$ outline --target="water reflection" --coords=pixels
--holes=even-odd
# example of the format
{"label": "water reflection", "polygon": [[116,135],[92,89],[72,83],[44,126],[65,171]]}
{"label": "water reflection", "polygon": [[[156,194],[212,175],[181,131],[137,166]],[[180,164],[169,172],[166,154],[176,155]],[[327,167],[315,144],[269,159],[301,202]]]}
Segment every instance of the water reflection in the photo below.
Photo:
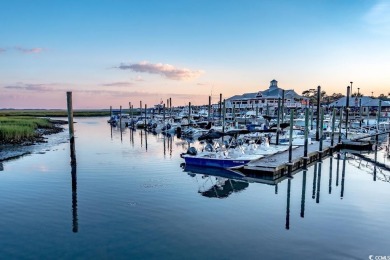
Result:
{"label": "water reflection", "polygon": [[317,186],[316,203],[319,203],[320,199],[320,193],[321,179],[322,163],[322,161],[319,161],[318,164],[319,164],[318,175]]}
{"label": "water reflection", "polygon": [[304,218],[305,208],[305,203],[306,187],[306,174],[307,170],[303,170],[302,185],[301,203],[301,208],[300,215],[303,219]]}
{"label": "water reflection", "polygon": [[287,198],[286,215],[286,221],[285,228],[288,230],[290,227],[290,201],[291,185],[291,180],[289,177],[287,187]]}
{"label": "water reflection", "polygon": [[3,171],[4,169],[3,164],[4,163],[0,162],[0,171]]}
{"label": "water reflection", "polygon": [[73,138],[70,141],[70,151],[71,163],[70,161],[71,169],[72,189],[72,231],[75,233],[79,232],[78,231],[78,222],[77,201],[77,163],[76,159],[75,142]]}
{"label": "water reflection", "polygon": [[239,192],[245,190],[249,185],[248,180],[243,179],[244,175],[238,172],[230,170],[222,169],[206,169],[203,167],[191,166],[187,166],[183,169],[190,176],[196,179],[198,184],[198,193],[205,197],[212,198],[225,198],[229,197],[232,193]]}
{"label": "water reflection", "polygon": [[332,188],[332,172],[333,168],[332,170],[333,166],[333,157],[330,157],[329,160],[330,160],[329,173],[329,187],[328,191],[330,195],[331,194]]}

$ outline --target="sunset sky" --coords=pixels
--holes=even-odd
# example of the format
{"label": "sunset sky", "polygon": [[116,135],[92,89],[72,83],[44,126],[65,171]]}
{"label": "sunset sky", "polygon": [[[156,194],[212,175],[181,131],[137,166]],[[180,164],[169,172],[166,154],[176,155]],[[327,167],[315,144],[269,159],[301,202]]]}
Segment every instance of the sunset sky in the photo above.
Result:
{"label": "sunset sky", "polygon": [[66,91],[73,91],[73,108],[103,108],[125,106],[130,102],[138,106],[140,99],[150,107],[171,97],[174,106],[188,104],[206,104],[211,94],[215,103],[220,92],[225,98],[239,94],[267,89],[272,78],[278,80],[279,86],[285,89],[293,89],[299,93],[319,85],[329,94],[336,92],[344,93],[352,80],[354,90],[369,95],[386,94],[390,92],[390,0],[274,0],[136,0],[122,1],[118,0],[40,1],[1,0],[0,13],[0,108],[66,108]]}

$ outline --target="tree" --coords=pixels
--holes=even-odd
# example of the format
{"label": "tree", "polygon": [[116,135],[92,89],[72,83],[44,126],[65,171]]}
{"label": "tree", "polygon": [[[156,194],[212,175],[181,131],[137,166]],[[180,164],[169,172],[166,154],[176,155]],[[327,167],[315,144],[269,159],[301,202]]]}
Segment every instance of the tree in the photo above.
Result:
{"label": "tree", "polygon": [[[302,92],[302,96],[309,98],[310,102],[310,104],[317,105],[317,89],[310,89]],[[324,100],[325,96],[326,98],[327,96],[325,91],[321,91],[321,100]]]}

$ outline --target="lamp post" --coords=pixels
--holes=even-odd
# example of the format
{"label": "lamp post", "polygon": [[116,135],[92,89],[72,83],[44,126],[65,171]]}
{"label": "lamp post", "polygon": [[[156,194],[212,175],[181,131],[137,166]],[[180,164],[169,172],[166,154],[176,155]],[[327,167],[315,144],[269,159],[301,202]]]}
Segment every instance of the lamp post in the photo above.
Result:
{"label": "lamp post", "polygon": [[372,95],[371,97],[373,98],[373,91],[372,92],[371,91]]}
{"label": "lamp post", "polygon": [[360,91],[359,93],[360,88],[358,86],[358,97],[360,97]]}

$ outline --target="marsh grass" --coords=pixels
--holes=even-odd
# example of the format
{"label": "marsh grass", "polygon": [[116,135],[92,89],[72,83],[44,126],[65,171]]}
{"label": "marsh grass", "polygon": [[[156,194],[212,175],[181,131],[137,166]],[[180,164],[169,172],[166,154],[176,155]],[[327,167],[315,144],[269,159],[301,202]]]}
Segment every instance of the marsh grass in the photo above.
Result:
{"label": "marsh grass", "polygon": [[22,141],[26,139],[31,138],[37,135],[36,130],[39,128],[50,128],[53,126],[48,119],[43,118],[25,117],[0,117],[0,141],[5,142],[17,142]]}
{"label": "marsh grass", "polygon": [[[67,111],[65,110],[43,110],[45,109],[39,110],[40,109],[34,110],[9,110],[3,109],[5,110],[0,110],[0,117],[3,116],[23,116],[44,117],[67,117]],[[81,117],[102,116],[109,116],[110,112],[107,110],[75,110],[73,111],[74,117]]]}

